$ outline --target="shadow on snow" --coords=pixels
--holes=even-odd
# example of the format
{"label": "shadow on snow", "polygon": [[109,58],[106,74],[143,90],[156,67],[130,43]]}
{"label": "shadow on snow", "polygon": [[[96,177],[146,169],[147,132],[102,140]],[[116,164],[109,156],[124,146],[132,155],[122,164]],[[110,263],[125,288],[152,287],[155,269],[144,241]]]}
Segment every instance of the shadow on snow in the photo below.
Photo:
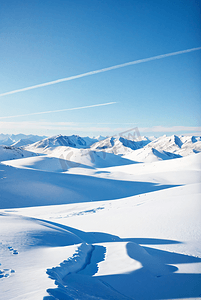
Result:
{"label": "shadow on snow", "polygon": [[137,182],[99,178],[85,175],[64,174],[23,169],[18,169],[11,167],[4,166],[6,176],[5,180],[0,181],[1,198],[0,209],[26,207],[53,205],[87,202],[92,201],[101,201],[112,200],[148,193],[174,187],[179,185],[167,185],[148,182]]}
{"label": "shadow on snow", "polygon": [[[93,250],[85,267],[81,270],[75,273],[69,274],[62,279],[62,283],[56,282],[58,286],[56,289],[48,289],[49,296],[43,298],[46,299],[93,299],[126,299],[149,299],[153,300],[166,299],[188,298],[199,297],[201,293],[200,285],[201,281],[201,274],[186,273],[177,273],[178,269],[175,265],[182,264],[201,263],[201,258],[196,257],[183,254],[170,252],[149,247],[151,245],[180,244],[180,241],[162,239],[148,238],[120,238],[117,236],[100,232],[86,232],[63,225],[47,221],[43,221],[48,226],[54,225],[75,235],[85,242],[93,245]],[[120,274],[116,274],[92,277],[98,271],[98,263],[105,260],[106,247],[95,243],[108,243],[116,243],[127,242],[126,247],[127,255],[132,259],[141,263],[142,267],[132,272]]]}

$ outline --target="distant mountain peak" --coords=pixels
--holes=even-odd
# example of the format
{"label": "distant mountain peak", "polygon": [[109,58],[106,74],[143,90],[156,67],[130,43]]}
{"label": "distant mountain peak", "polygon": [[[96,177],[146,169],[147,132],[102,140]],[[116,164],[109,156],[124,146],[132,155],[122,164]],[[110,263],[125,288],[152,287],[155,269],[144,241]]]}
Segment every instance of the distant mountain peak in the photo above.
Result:
{"label": "distant mountain peak", "polygon": [[58,135],[46,138],[40,141],[35,143],[30,146],[32,148],[43,148],[45,149],[51,147],[55,147],[62,146],[76,148],[85,148],[87,147],[87,143],[84,138],[83,138],[78,135],[65,136],[60,134]]}

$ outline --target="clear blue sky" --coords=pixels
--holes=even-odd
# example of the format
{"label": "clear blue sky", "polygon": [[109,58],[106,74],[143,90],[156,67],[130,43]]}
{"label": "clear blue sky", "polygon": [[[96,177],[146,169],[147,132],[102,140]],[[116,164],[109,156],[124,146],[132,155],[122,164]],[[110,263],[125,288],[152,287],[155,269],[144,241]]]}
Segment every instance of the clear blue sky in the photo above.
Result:
{"label": "clear blue sky", "polygon": [[[0,1],[0,55],[1,59],[0,74],[0,94],[22,88],[127,62],[173,52],[201,46],[201,1],[197,0],[57,0],[10,0]],[[63,134],[69,135],[78,134],[82,136],[91,135],[110,135],[137,126],[143,135],[149,135],[199,133],[201,129],[201,50],[197,51],[131,66],[45,87],[0,97],[0,117],[11,116],[93,105],[110,102],[118,102],[112,105],[64,112],[4,119],[0,119],[0,133],[20,133],[48,135]]]}

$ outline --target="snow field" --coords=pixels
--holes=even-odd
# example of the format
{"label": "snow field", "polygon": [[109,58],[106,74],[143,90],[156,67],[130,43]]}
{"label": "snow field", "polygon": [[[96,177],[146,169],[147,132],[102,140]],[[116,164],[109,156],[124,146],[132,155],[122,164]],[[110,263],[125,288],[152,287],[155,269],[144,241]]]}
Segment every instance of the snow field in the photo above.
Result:
{"label": "snow field", "polygon": [[[106,153],[108,160],[103,157],[104,153],[97,151],[98,155],[96,160],[89,154],[85,156],[86,149],[75,149],[67,170],[63,169],[60,159],[63,152],[64,160],[72,148],[61,146],[53,148],[46,148],[42,155],[2,162],[0,168],[0,299],[6,300],[23,299],[60,299],[82,300],[89,299],[141,299],[201,299],[201,220],[200,216],[201,206],[201,154],[195,154],[180,158],[143,163],[125,162],[124,158],[113,153]],[[169,145],[181,148],[185,141],[170,138]],[[191,139],[190,144],[197,143]]]}

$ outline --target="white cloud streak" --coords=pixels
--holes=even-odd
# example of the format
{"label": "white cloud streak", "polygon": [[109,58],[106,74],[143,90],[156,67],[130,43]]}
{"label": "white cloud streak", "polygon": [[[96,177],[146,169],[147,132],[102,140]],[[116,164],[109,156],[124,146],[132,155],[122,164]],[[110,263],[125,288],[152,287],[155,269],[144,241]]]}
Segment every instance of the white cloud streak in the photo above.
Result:
{"label": "white cloud streak", "polygon": [[107,103],[93,105],[85,106],[82,107],[70,108],[58,110],[48,111],[42,112],[38,112],[26,114],[12,116],[8,116],[0,117],[0,119],[3,119],[14,118],[27,116],[38,115],[53,113],[68,111],[77,110],[85,109],[90,108],[104,106],[111,105],[116,103],[118,102],[111,102]]}
{"label": "white cloud streak", "polygon": [[64,78],[36,85],[7,92],[0,94],[0,98],[1,97],[8,95],[26,91],[43,87],[60,83],[88,76],[113,70],[133,65],[147,62],[162,59],[168,57],[179,55],[195,51],[201,50],[201,47],[196,47],[198,48],[193,48],[165,54],[155,56],[148,58],[133,61],[105,68],[97,70],[84,73],[77,75]]}

